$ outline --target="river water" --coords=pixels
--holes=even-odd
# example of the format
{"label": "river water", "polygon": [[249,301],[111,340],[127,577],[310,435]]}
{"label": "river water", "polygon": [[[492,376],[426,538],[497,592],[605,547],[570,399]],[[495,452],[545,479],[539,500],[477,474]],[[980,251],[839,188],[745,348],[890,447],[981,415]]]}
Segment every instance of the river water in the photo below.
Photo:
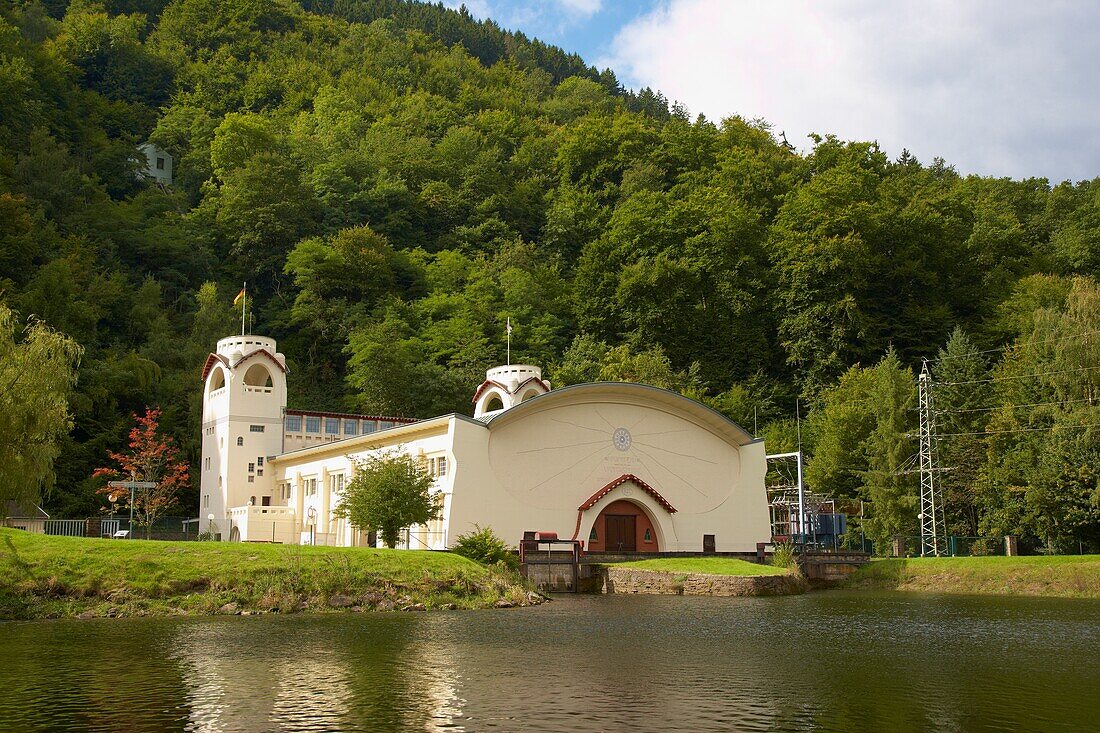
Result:
{"label": "river water", "polygon": [[1071,731],[1100,730],[1100,601],[1013,599],[832,591],[792,597],[730,599],[673,597],[565,596],[541,607],[496,611],[32,622],[0,624],[0,731],[462,731]]}

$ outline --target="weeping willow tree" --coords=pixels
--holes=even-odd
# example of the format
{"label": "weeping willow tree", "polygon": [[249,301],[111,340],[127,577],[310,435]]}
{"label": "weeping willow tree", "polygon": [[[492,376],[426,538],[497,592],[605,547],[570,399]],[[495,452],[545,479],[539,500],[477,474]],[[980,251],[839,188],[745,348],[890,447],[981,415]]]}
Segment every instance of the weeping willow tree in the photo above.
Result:
{"label": "weeping willow tree", "polygon": [[33,319],[23,326],[11,310],[0,303],[0,414],[4,415],[0,423],[0,514],[5,513],[9,500],[20,504],[38,501],[42,492],[51,487],[54,479],[53,464],[60,452],[60,442],[73,426],[67,398],[75,382],[82,348],[72,340]]}

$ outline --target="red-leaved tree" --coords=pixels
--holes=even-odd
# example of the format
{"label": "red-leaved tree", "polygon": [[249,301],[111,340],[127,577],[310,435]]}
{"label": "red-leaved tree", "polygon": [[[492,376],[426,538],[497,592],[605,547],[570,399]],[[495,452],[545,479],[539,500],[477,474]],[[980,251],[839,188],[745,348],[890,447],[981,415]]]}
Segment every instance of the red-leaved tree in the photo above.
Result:
{"label": "red-leaved tree", "polygon": [[132,498],[134,523],[144,528],[146,539],[153,523],[175,504],[178,493],[189,481],[189,468],[172,439],[159,433],[159,419],[162,412],[158,409],[148,408],[144,416],[133,415],[137,424],[130,431],[129,453],[107,452],[118,467],[97,468],[92,477],[155,482],[157,488],[132,491],[105,486],[98,492],[106,495],[114,511],[129,510]]}

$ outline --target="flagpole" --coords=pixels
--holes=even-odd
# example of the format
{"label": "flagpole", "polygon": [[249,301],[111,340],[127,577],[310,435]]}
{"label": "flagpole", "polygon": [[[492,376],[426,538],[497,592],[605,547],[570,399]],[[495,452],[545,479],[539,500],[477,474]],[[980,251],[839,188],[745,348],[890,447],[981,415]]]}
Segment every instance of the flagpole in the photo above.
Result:
{"label": "flagpole", "polygon": [[510,345],[512,329],[510,322],[510,316],[507,319],[506,331],[507,335],[507,359],[506,363],[511,365],[510,350]]}
{"label": "flagpole", "polygon": [[241,331],[241,337],[245,336],[245,315],[247,308],[247,282],[245,281],[243,285],[242,296],[242,308]]}

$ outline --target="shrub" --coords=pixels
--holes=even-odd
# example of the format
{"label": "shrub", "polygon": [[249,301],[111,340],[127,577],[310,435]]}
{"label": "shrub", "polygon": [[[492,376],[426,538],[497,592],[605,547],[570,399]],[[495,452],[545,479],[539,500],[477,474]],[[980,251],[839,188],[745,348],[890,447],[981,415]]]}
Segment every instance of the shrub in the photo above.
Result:
{"label": "shrub", "polygon": [[793,543],[789,542],[775,543],[771,561],[772,566],[793,570],[799,569]]}
{"label": "shrub", "polygon": [[459,536],[452,551],[462,556],[486,565],[495,565],[499,564],[514,569],[519,567],[518,557],[514,552],[490,527],[483,528],[476,524],[473,531]]}

